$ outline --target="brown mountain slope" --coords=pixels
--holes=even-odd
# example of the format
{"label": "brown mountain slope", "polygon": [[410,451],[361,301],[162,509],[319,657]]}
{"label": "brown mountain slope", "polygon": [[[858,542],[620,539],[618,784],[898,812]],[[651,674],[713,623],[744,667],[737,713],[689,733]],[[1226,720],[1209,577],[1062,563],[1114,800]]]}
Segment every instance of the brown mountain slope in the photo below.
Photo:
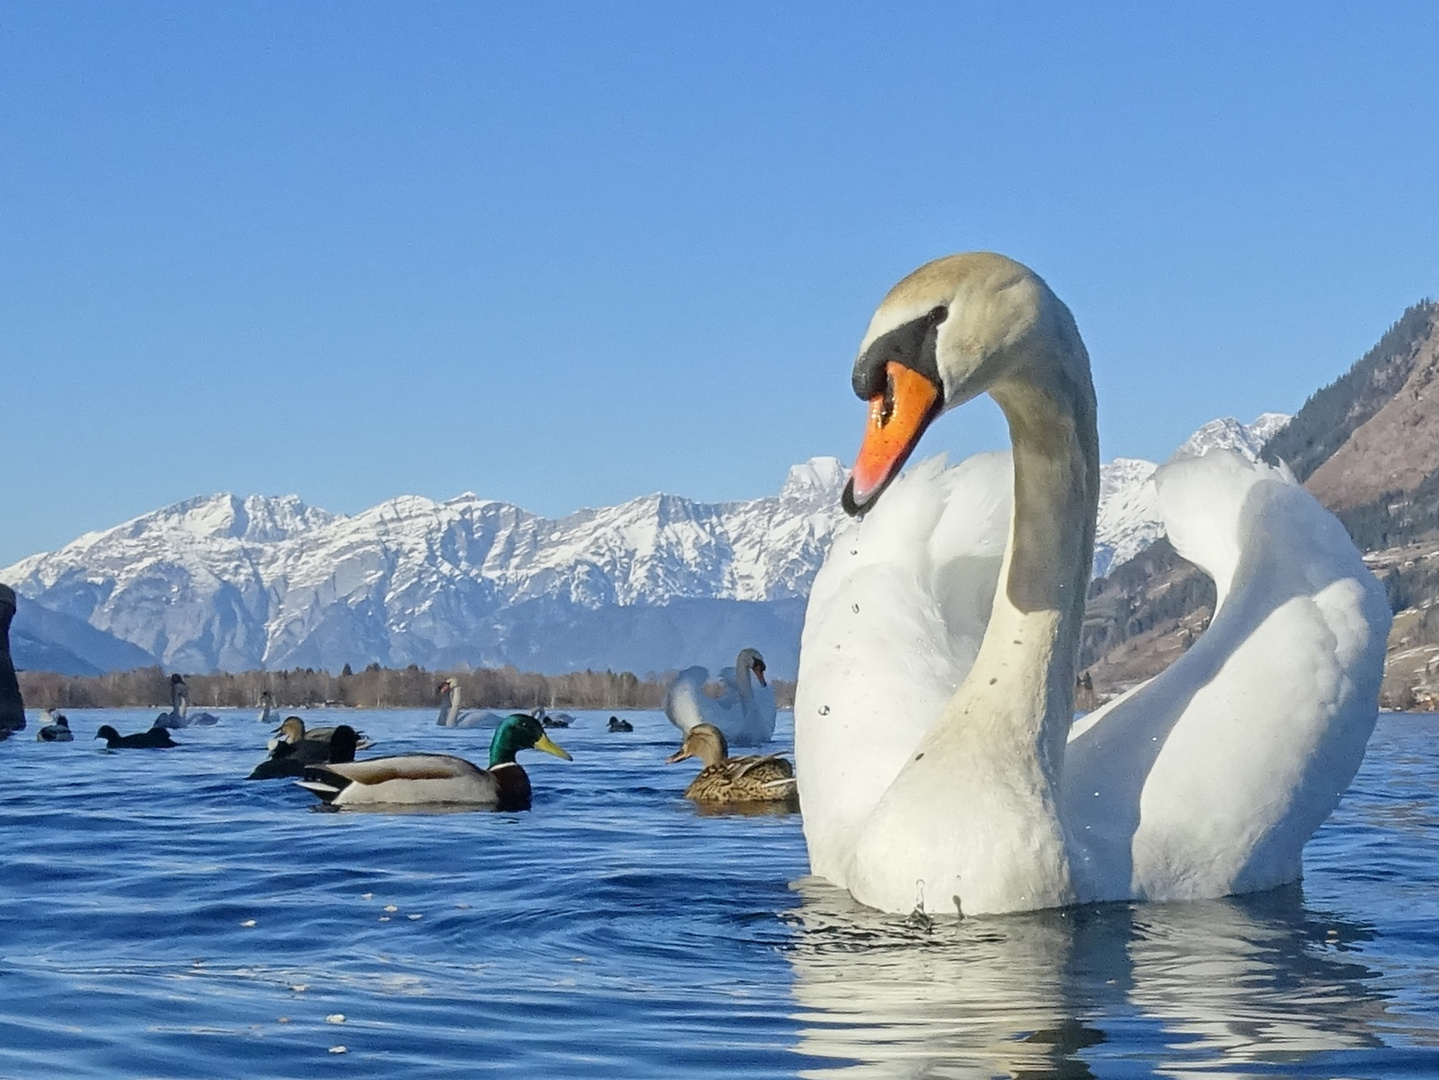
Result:
{"label": "brown mountain slope", "polygon": [[[1408,308],[1377,344],[1336,381],[1312,395],[1292,421],[1267,444],[1264,456],[1286,461],[1324,505],[1337,512],[1387,590],[1396,619],[1383,698],[1386,705],[1439,707],[1439,302],[1422,301]],[[1090,586],[1080,661],[1101,700],[1163,670],[1204,631],[1214,603],[1212,582],[1163,541]]]}
{"label": "brown mountain slope", "polygon": [[1439,319],[1430,321],[1429,332],[1416,343],[1412,369],[1402,387],[1369,419],[1352,432],[1340,448],[1311,474],[1305,484],[1329,509],[1339,511],[1361,506],[1395,493],[1412,493],[1439,465]]}

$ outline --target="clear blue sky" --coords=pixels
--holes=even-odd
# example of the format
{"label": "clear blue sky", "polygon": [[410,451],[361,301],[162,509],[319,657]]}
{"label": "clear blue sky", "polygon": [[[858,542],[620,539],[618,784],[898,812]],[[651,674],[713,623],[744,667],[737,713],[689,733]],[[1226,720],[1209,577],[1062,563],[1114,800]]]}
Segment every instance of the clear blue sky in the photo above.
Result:
{"label": "clear blue sky", "polygon": [[[62,4],[7,3],[0,25],[0,404],[7,429],[0,471],[0,565],[194,493],[297,493],[310,503],[349,513],[401,492],[445,498],[468,489],[552,515],[661,490],[713,500],[774,492],[790,463],[818,453],[853,454],[864,412],[847,387],[849,364],[875,302],[915,264],[956,250],[997,249],[1034,266],[1073,308],[1096,366],[1104,455],[1166,456],[1193,427],[1216,416],[1292,409],[1354,361],[1413,300],[1439,293],[1439,7],[1432,4],[477,4]],[[962,454],[1004,442],[993,406],[975,404],[937,424],[926,445]]]}

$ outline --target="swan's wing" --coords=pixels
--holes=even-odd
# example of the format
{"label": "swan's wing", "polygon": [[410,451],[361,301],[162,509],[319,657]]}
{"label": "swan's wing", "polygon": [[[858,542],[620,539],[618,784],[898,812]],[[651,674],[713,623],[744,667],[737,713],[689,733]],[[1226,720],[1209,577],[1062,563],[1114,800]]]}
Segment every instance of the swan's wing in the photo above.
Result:
{"label": "swan's wing", "polygon": [[679,672],[667,690],[664,705],[665,714],[680,731],[686,733],[699,723],[715,723],[715,703],[703,693],[703,688],[708,679],[708,669],[702,666],[693,666]]}
{"label": "swan's wing", "polygon": [[1008,532],[1014,480],[1009,453],[982,454],[946,470],[943,458],[928,460],[897,479],[871,513],[839,531],[811,592],[804,625],[795,711],[797,768],[806,835],[815,872],[842,881],[834,868],[847,857],[853,836],[971,667],[988,621]]}
{"label": "swan's wing", "polygon": [[502,715],[491,711],[482,712],[470,710],[463,713],[455,724],[455,728],[495,728],[506,718]]}
{"label": "swan's wing", "polygon": [[721,692],[718,698],[711,699],[715,705],[726,710],[739,707],[741,700],[736,669],[732,666],[721,668],[715,680],[720,684]]}
{"label": "swan's wing", "polygon": [[757,770],[769,774],[773,779],[786,780],[792,778],[793,770],[789,760],[776,754],[729,759],[725,764],[728,768],[728,775],[731,780],[737,780]]}
{"label": "swan's wing", "polygon": [[1085,856],[1075,862],[1083,899],[1133,895],[1156,899],[1209,896],[1264,888],[1298,878],[1302,845],[1330,813],[1356,772],[1374,723],[1390,614],[1382,591],[1339,522],[1285,474],[1228,453],[1215,453],[1163,467],[1156,478],[1167,531],[1178,550],[1215,577],[1221,599],[1209,628],[1183,656],[1159,676],[1087,717],[1072,731],[1061,783],[1065,820]]}

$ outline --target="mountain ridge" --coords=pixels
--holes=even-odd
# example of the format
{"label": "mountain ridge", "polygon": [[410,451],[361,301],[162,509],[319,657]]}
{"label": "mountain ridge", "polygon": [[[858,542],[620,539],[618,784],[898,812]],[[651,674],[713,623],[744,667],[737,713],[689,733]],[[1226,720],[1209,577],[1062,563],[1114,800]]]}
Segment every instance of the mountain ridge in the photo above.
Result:
{"label": "mountain ridge", "polygon": [[[293,496],[196,495],[0,569],[27,602],[92,629],[83,649],[59,628],[50,643],[31,638],[21,656],[41,665],[60,662],[68,649],[88,671],[122,646],[166,667],[194,672],[353,665],[516,666],[552,673],[586,666],[657,672],[703,660],[718,668],[744,646],[758,646],[779,678],[796,671],[805,597],[843,516],[838,496],[849,474],[836,458],[822,457],[792,466],[777,495],[711,504],[659,492],[610,507],[584,508],[554,520],[469,492],[441,501],[413,495],[399,495],[353,515],[332,514]],[[1095,566],[1097,573],[1142,551],[1162,534],[1152,482],[1155,463],[1130,458],[1102,465],[1103,500]],[[1198,429],[1177,454],[1226,444],[1252,456],[1274,413],[1249,426],[1225,417]]]}

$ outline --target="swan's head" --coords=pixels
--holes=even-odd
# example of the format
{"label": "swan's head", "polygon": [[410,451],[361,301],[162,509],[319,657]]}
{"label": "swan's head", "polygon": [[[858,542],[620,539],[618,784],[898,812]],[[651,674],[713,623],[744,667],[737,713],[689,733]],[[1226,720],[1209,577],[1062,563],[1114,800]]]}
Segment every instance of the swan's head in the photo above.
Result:
{"label": "swan's head", "polygon": [[903,466],[930,423],[942,413],[968,401],[1032,365],[1035,357],[1083,351],[1070,313],[1035,273],[1011,259],[988,252],[949,256],[924,265],[899,282],[882,301],[861,344],[851,380],[856,394],[870,403],[865,439],[842,499],[846,511],[855,515],[869,508]]}
{"label": "swan's head", "polygon": [[297,744],[305,738],[305,732],[303,720],[298,716],[289,716],[273,732],[282,741]]}
{"label": "swan's head", "polygon": [[758,650],[751,648],[746,648],[739,653],[736,659],[736,672],[749,668],[761,685],[768,686],[764,674],[766,667],[764,660]]}
{"label": "swan's head", "polygon": [[436,690],[437,696],[442,697],[448,694],[452,688],[452,684],[449,679],[444,680],[438,685]]}

